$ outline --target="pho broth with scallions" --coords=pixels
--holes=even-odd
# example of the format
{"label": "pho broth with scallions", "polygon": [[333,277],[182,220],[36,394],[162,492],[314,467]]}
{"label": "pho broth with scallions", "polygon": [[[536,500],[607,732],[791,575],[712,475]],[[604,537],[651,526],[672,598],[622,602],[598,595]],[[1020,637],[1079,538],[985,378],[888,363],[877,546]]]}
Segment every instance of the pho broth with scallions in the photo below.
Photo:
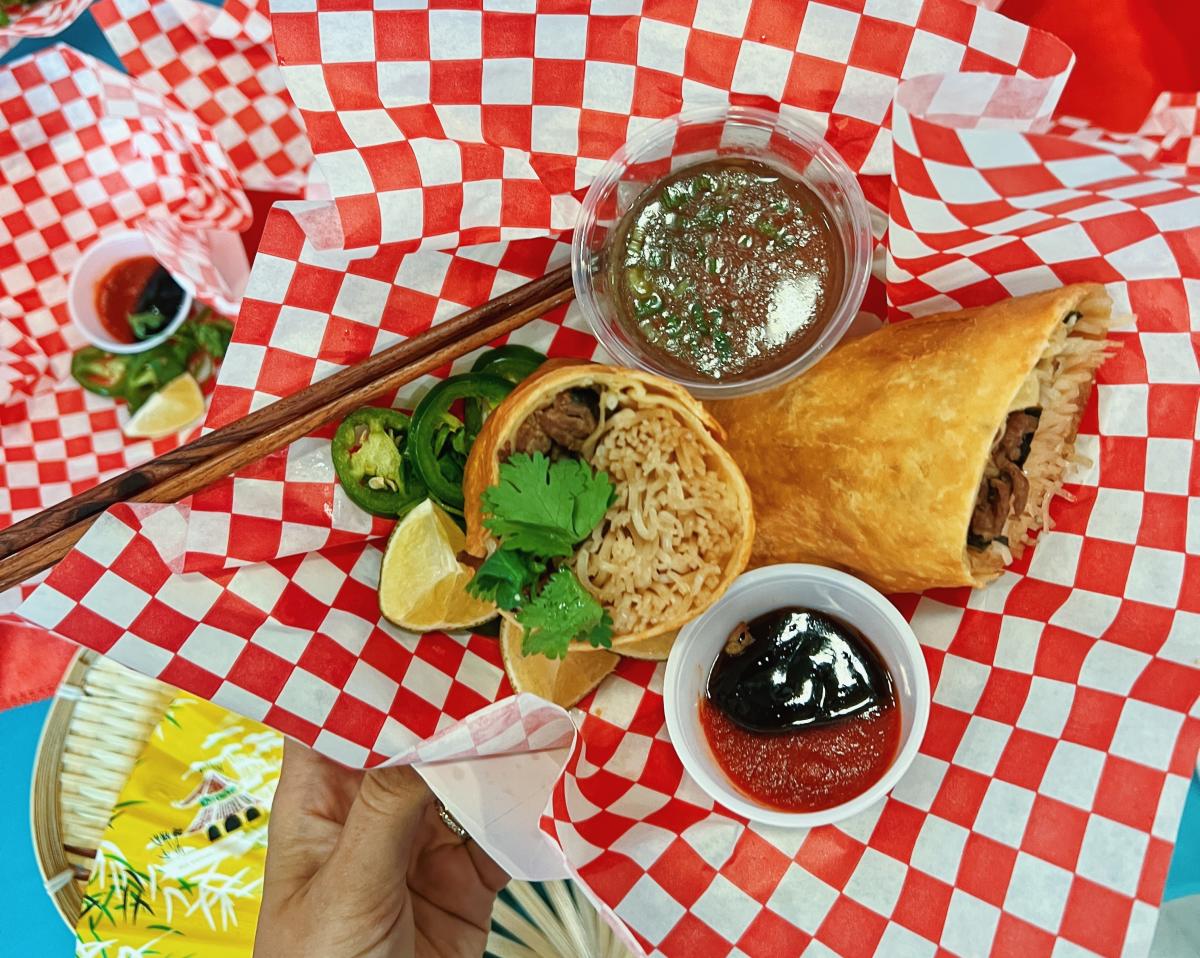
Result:
{"label": "pho broth with scallions", "polygon": [[623,217],[616,231],[608,266],[622,325],[665,370],[717,381],[738,381],[781,367],[808,350],[836,309],[844,280],[844,252],[829,211],[809,186],[762,162],[726,156],[681,169],[648,188]]}

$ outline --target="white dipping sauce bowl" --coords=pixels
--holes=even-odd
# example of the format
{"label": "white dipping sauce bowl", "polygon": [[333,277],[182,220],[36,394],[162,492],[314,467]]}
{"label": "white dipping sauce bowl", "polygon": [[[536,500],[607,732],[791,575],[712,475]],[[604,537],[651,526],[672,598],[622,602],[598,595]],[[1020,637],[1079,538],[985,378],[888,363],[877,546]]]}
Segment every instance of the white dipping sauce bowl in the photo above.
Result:
{"label": "white dipping sauce bowl", "polygon": [[180,327],[190,313],[193,301],[193,291],[189,284],[173,276],[184,292],[180,308],[163,329],[150,338],[129,343],[114,340],[105,329],[96,310],[96,287],[114,266],[126,260],[146,256],[154,257],[149,243],[140,231],[128,230],[105,234],[88,248],[76,263],[68,282],[67,305],[70,318],[75,326],[90,343],[113,354],[130,354],[143,352],[164,342]]}
{"label": "white dipping sauce bowl", "polygon": [[[760,568],[739,577],[719,601],[682,629],[670,653],[665,675],[664,703],[669,736],[688,774],[709,795],[730,810],[753,821],[775,826],[806,828],[829,824],[852,816],[879,801],[898,782],[913,761],[926,730],[931,698],[927,667],[915,634],[899,612],[874,588],[846,573],[814,565],[783,564]],[[874,647],[890,672],[901,715],[900,742],[896,757],[884,775],[865,792],[840,805],[810,813],[784,811],[758,802],[733,784],[715,760],[701,724],[699,708],[713,663],[736,625],[782,607],[802,607],[826,613],[857,629]]]}

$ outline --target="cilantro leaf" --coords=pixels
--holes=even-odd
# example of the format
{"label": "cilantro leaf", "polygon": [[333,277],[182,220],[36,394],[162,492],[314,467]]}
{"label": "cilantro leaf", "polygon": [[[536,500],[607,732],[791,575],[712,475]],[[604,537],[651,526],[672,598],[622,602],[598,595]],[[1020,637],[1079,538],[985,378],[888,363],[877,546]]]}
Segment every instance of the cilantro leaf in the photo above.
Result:
{"label": "cilantro leaf", "polygon": [[522,646],[523,655],[542,654],[551,658],[561,658],[567,654],[569,643],[574,639],[582,639],[594,646],[606,648],[611,647],[612,621],[595,597],[585,589],[573,572],[568,569],[560,569],[551,576],[535,599],[524,606],[516,618],[525,630]]}
{"label": "cilantro leaf", "polygon": [[[504,525],[503,542],[505,547],[550,558],[565,558],[572,554],[574,543],[570,535],[556,528],[519,522],[506,521]],[[488,526],[489,520],[484,521]]]}
{"label": "cilantro leaf", "polygon": [[232,338],[233,324],[222,318],[216,318],[201,323],[193,322],[193,329],[195,338],[199,346],[208,352],[215,362],[224,358]]}
{"label": "cilantro leaf", "polygon": [[545,564],[525,554],[506,549],[500,549],[490,555],[478,568],[467,586],[467,592],[480,599],[493,602],[502,609],[511,610],[522,604],[530,589],[545,571]]}
{"label": "cilantro leaf", "polygon": [[570,556],[575,545],[591,533],[615,498],[615,488],[606,473],[593,471],[584,461],[566,458],[551,463],[542,453],[517,453],[500,466],[498,483],[483,492],[483,505],[490,515],[483,522],[507,547],[546,557]]}
{"label": "cilantro leaf", "polygon": [[601,522],[609,508],[616,499],[616,489],[607,473],[595,471],[583,461],[565,460],[562,462],[573,464],[586,476],[583,488],[574,500],[572,512],[572,523],[577,543],[588,537]]}
{"label": "cilantro leaf", "polygon": [[127,316],[131,332],[135,340],[143,340],[149,338],[157,333],[166,326],[169,318],[160,311],[156,305],[143,312],[132,313]]}

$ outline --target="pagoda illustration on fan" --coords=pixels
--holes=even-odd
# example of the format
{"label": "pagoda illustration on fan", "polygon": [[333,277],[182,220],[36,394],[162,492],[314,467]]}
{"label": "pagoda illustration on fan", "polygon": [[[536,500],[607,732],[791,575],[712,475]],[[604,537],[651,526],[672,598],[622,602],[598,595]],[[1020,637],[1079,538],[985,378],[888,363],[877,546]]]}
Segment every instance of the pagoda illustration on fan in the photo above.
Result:
{"label": "pagoda illustration on fan", "polygon": [[186,798],[172,803],[175,808],[186,808],[197,804],[199,808],[183,834],[205,833],[211,842],[261,817],[263,812],[254,799],[236,780],[214,769],[208,769],[203,772],[202,780]]}

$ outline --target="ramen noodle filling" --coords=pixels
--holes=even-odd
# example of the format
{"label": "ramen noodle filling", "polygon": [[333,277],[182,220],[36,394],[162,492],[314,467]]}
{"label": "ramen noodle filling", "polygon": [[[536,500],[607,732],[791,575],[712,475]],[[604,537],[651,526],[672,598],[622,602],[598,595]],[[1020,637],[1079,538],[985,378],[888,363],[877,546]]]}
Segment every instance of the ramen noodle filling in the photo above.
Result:
{"label": "ramen noodle filling", "polygon": [[1111,345],[1105,340],[1109,319],[1103,295],[1085,300],[1078,309],[1063,318],[1041,358],[1010,404],[1009,414],[999,430],[983,475],[966,545],[973,573],[996,574],[1022,553],[1040,529],[1052,527],[1048,511],[1055,496],[1060,494],[1068,466],[1077,459],[1074,449],[1077,429],[1096,371],[1108,354]]}
{"label": "ramen noodle filling", "polygon": [[720,581],[733,549],[734,535],[740,524],[736,500],[701,440],[677,418],[671,409],[655,405],[622,409],[620,392],[606,390],[599,399],[596,427],[578,451],[595,469],[607,472],[614,484],[617,497],[602,521],[569,561],[582,584],[593,593],[612,616],[615,634],[634,633],[697,610]]}

